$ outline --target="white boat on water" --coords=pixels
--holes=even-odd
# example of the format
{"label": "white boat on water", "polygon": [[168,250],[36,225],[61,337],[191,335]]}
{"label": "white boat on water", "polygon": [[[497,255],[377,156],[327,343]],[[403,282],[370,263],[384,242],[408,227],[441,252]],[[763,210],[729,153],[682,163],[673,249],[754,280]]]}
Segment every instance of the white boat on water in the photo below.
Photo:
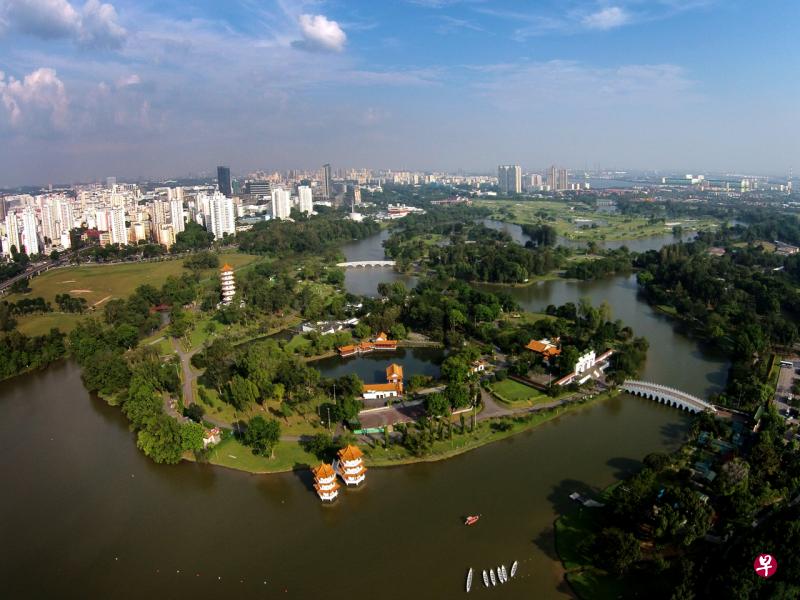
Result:
{"label": "white boat on water", "polygon": [[511,567],[510,576],[511,578],[515,577],[518,567],[519,562],[515,560]]}
{"label": "white boat on water", "polygon": [[482,575],[483,580],[485,587],[489,588],[489,578],[486,570],[483,570]]}
{"label": "white boat on water", "polygon": [[502,582],[504,583],[508,581],[508,574],[505,565],[501,565],[500,569],[502,574]]}
{"label": "white boat on water", "polygon": [[497,584],[497,580],[495,574],[494,569],[490,569],[490,577],[492,585],[492,586],[496,586]]}
{"label": "white boat on water", "polygon": [[472,586],[473,576],[473,568],[470,568],[468,572],[466,583],[466,592],[470,592]]}

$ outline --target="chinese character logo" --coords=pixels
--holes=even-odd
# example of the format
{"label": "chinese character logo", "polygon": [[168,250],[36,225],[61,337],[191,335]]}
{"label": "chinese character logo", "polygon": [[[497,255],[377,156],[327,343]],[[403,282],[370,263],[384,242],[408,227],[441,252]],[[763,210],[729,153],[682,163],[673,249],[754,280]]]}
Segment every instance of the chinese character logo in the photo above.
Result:
{"label": "chinese character logo", "polygon": [[777,562],[772,555],[766,554],[761,554],[754,560],[754,569],[757,575],[764,578],[768,578],[772,576],[776,573],[778,566]]}

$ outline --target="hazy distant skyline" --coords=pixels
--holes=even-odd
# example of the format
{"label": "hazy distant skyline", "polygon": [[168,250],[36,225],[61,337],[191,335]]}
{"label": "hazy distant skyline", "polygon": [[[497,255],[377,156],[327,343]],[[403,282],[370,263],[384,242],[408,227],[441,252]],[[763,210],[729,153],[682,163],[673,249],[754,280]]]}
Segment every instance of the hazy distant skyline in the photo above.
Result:
{"label": "hazy distant skyline", "polygon": [[256,0],[198,1],[0,0],[0,186],[99,179],[108,176],[157,178],[212,171],[217,164],[231,165],[232,170],[307,168],[324,164],[375,168],[489,171],[498,164],[592,166],[688,171],[697,170],[782,174],[797,166],[800,132],[797,26],[800,8],[796,3],[698,0],[552,1],[490,0],[322,1]]}

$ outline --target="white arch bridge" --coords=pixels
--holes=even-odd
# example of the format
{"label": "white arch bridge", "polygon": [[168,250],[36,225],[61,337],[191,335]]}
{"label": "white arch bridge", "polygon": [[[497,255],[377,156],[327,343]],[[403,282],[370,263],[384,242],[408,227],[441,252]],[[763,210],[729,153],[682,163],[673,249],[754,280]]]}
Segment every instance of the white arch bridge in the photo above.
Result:
{"label": "white arch bridge", "polygon": [[690,412],[695,413],[706,411],[716,413],[717,411],[713,405],[697,397],[677,389],[671,387],[644,381],[632,380],[627,380],[619,387],[623,390],[629,393],[645,397],[677,408],[684,409]]}
{"label": "white arch bridge", "polygon": [[357,261],[337,263],[337,267],[349,268],[390,267],[394,267],[397,261],[381,260],[368,260],[366,261]]}

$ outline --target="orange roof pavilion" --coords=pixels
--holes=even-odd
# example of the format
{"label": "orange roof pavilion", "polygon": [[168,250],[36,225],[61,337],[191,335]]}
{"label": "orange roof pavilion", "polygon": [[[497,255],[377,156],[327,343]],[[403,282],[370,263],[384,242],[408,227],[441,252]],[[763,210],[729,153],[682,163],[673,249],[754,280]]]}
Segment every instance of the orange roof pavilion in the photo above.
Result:
{"label": "orange roof pavilion", "polygon": [[312,470],[316,479],[326,479],[335,476],[335,472],[331,465],[323,463],[317,467]]}
{"label": "orange roof pavilion", "polygon": [[531,340],[526,346],[527,349],[547,357],[557,356],[560,355],[561,350],[553,344],[535,340]]}
{"label": "orange roof pavilion", "polygon": [[347,445],[346,447],[339,450],[338,455],[341,460],[347,462],[359,460],[363,457],[363,454],[358,447],[351,445]]}
{"label": "orange roof pavilion", "polygon": [[219,269],[223,272],[231,272],[234,270],[233,267],[226,263]]}
{"label": "orange roof pavilion", "polygon": [[386,375],[387,381],[392,382],[401,382],[403,379],[403,369],[401,365],[396,364],[392,363],[386,370]]}

